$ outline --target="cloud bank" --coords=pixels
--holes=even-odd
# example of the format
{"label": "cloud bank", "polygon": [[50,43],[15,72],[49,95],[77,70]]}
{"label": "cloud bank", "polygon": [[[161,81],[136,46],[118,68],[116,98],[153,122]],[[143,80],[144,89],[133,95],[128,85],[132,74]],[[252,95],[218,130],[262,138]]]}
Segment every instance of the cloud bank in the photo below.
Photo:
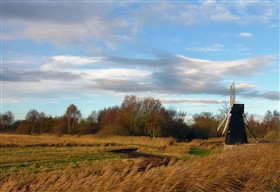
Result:
{"label": "cloud bank", "polygon": [[[237,30],[227,36],[238,39],[234,47],[242,52],[248,52],[252,51],[241,40],[254,40],[257,33],[247,28],[250,24],[262,25],[266,28],[271,28],[279,25],[279,6],[277,1],[236,1],[226,2],[210,1],[188,2],[126,2],[118,1],[114,2],[68,1],[3,1],[2,6],[2,39],[4,43],[1,79],[3,86],[3,101],[8,103],[37,98],[57,100],[61,98],[83,97],[97,92],[101,94],[123,94],[164,95],[163,101],[168,104],[185,104],[189,103],[206,104],[215,104],[224,103],[224,100],[186,98],[190,96],[210,96],[223,97],[228,95],[228,84],[233,80],[241,80],[237,85],[238,95],[248,98],[260,98],[268,100],[279,100],[279,91],[271,90],[262,90],[253,82],[245,84],[242,80],[265,73],[268,67],[277,65],[277,55],[269,50],[260,55],[257,49],[257,54],[248,55],[242,59],[238,58],[227,50],[231,41],[222,41],[226,37],[221,35],[220,40],[202,39],[195,39],[198,43],[188,44],[190,40],[184,40],[194,26],[203,30],[207,26],[219,26],[220,30],[225,24],[237,26],[241,26],[241,30]],[[168,40],[172,28],[180,29],[182,33],[176,43],[187,43],[182,50],[161,50],[169,48]],[[30,52],[35,54],[25,54],[24,48],[33,47]],[[149,38],[159,39],[148,44]],[[20,46],[22,50],[17,49],[19,44],[25,46]],[[210,54],[216,55],[214,60]],[[174,99],[174,94],[180,98]],[[165,34],[161,38],[159,33]],[[35,49],[40,46],[40,50]],[[222,56],[226,52],[227,56]],[[224,59],[229,55],[229,59]]]}
{"label": "cloud bank", "polygon": [[[44,82],[46,92],[51,95],[56,84],[60,92],[66,91],[72,89],[76,92],[81,93],[87,93],[93,91],[107,91],[128,94],[136,94],[140,93],[147,94],[184,95],[192,95],[197,94],[226,96],[228,93],[228,85],[221,83],[230,79],[237,79],[241,77],[254,75],[261,72],[261,69],[275,63],[276,57],[270,55],[231,61],[217,61],[197,59],[183,56],[184,55],[172,55],[168,54],[160,57],[158,56],[151,59],[143,59],[123,57],[108,56],[108,57],[103,56],[99,57],[62,55],[53,56],[49,58],[50,63],[40,65],[34,70],[23,69],[19,70],[14,68],[4,69],[2,76],[3,84],[7,83],[11,86],[23,92],[25,88],[17,82],[32,82],[34,88],[41,87]],[[254,84],[241,83],[236,85],[239,96],[250,97],[260,97],[271,100],[275,100],[279,99],[279,92],[260,92]],[[168,99],[164,102],[183,103],[193,102],[202,103],[223,103],[224,101],[195,100],[185,99]],[[110,60],[110,66],[106,64]],[[53,88],[48,91],[49,86]],[[59,86],[63,83],[64,87]],[[7,91],[11,88],[6,87]]]}
{"label": "cloud bank", "polygon": [[[275,25],[279,20],[278,16],[279,14],[277,2],[271,1],[262,2],[262,1],[247,2],[239,1],[235,1],[223,3],[215,1],[204,1],[195,3],[191,2],[178,3],[166,2],[151,2],[147,3],[133,2],[128,3],[118,2],[110,3],[89,1],[83,2],[53,1],[25,2],[15,1],[6,1],[2,3],[3,29],[3,38],[7,40],[22,39],[27,39],[39,42],[43,42],[52,43],[59,46],[65,45],[82,44],[93,45],[97,42],[103,42],[106,47],[114,49],[124,42],[136,40],[139,33],[141,33],[141,28],[148,25],[153,25],[166,24],[170,25],[187,26],[202,25],[210,23],[234,23],[244,25],[252,23],[258,23],[265,24],[269,26]],[[215,51],[221,49],[221,45],[214,45],[204,49],[194,47],[194,51]],[[251,37],[252,33],[245,32],[238,34],[242,37]],[[252,7],[255,11],[250,11]],[[133,11],[130,10],[133,6]]]}

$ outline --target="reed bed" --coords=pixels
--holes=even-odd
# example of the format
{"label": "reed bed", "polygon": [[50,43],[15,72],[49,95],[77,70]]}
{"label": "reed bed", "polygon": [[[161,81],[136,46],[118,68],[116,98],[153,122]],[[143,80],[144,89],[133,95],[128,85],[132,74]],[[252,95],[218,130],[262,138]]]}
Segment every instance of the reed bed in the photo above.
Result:
{"label": "reed bed", "polygon": [[[253,191],[257,192],[270,191],[276,192],[280,191],[280,144],[252,144],[250,145],[241,145],[233,147],[223,151],[202,157],[196,156],[186,160],[172,159],[167,165],[160,162],[153,162],[153,164],[147,164],[147,159],[141,158],[122,159],[114,161],[107,160],[101,161],[94,161],[90,164],[80,165],[76,167],[68,166],[62,169],[31,173],[1,174],[0,179],[0,191],[95,191],[144,191],[160,191],[164,192],[171,191],[202,191],[225,191],[229,192],[242,191],[249,192]],[[130,144],[137,141],[137,144],[145,145],[141,142],[147,142],[146,138],[138,138],[133,141],[119,141],[118,139],[127,140],[123,137],[113,137],[111,138],[102,138],[93,142],[113,142],[121,144],[126,142]],[[63,136],[63,138],[73,141],[89,143],[94,141],[94,137],[89,136],[68,138]],[[179,143],[170,146],[175,150],[176,146],[180,147],[192,145],[199,145],[199,141],[195,141],[193,144]],[[19,142],[25,142],[25,145],[35,144],[38,141],[25,141],[34,136],[28,136]],[[41,136],[45,139],[54,143],[59,141],[54,140],[55,137],[47,136]],[[164,141],[160,140],[156,145],[163,145]]]}

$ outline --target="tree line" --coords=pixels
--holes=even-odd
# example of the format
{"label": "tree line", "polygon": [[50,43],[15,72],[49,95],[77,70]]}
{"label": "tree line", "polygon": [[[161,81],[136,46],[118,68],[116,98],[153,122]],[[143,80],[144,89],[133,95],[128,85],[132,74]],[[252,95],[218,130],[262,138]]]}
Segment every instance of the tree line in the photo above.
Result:
{"label": "tree line", "polygon": [[[23,134],[42,134],[44,133],[60,135],[67,134],[76,134],[80,135],[87,134],[98,134],[102,136],[116,135],[133,136],[168,137],[173,137],[179,140],[190,140],[196,138],[206,139],[212,137],[218,137],[221,133],[216,130],[224,115],[229,109],[225,106],[221,109],[218,114],[214,114],[207,112],[192,115],[192,122],[185,122],[186,113],[177,111],[172,109],[166,109],[162,104],[160,100],[148,97],[142,99],[133,95],[125,96],[121,106],[108,107],[98,111],[92,111],[88,117],[83,118],[80,110],[74,104],[70,104],[63,115],[59,117],[48,116],[43,112],[39,112],[35,109],[30,109],[23,120],[14,120],[14,116],[12,112],[8,111],[0,115],[0,132],[13,132]],[[280,116],[278,111],[267,111],[262,121],[256,120],[253,115],[247,115],[248,122],[246,122],[251,128],[257,137],[263,137],[271,132],[280,131]]]}

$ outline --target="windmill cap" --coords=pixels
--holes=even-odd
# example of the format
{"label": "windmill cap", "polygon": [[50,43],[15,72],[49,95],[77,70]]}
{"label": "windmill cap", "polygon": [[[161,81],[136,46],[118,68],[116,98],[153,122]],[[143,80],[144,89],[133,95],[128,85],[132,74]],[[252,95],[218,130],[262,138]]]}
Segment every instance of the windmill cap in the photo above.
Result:
{"label": "windmill cap", "polygon": [[232,111],[233,112],[242,113],[243,115],[244,111],[244,104],[233,104],[231,112]]}

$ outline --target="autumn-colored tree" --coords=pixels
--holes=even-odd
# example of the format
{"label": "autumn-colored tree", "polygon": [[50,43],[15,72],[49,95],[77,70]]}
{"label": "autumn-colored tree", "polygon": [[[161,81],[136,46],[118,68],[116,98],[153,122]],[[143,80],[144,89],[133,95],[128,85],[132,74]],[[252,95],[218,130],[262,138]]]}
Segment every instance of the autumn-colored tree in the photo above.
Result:
{"label": "autumn-colored tree", "polygon": [[54,124],[54,125],[52,129],[54,134],[58,135],[59,136],[63,135],[64,134],[68,133],[68,120],[66,116],[62,116],[64,117],[57,118],[56,121],[58,123]]}
{"label": "autumn-colored tree", "polygon": [[30,134],[31,132],[32,127],[31,127],[29,122],[26,120],[22,120],[24,121],[20,121],[16,129],[16,133],[21,134]]}
{"label": "autumn-colored tree", "polygon": [[161,134],[161,127],[164,123],[165,119],[165,111],[160,101],[156,99],[149,97],[148,97],[143,100],[143,112],[144,124],[144,128],[145,134],[146,134],[152,137],[160,136]]}
{"label": "autumn-colored tree", "polygon": [[121,122],[122,126],[126,127],[126,128],[130,134],[131,135],[142,135],[144,134],[143,125],[143,105],[142,101],[135,96],[133,95],[129,96],[125,96],[124,100],[121,106],[119,114],[119,121]]}
{"label": "autumn-colored tree", "polygon": [[125,97],[120,107],[116,107],[104,109],[100,111],[99,110],[98,121],[101,130],[99,133],[105,134],[131,135],[156,137],[159,136],[175,136],[176,138],[185,139],[188,137],[189,129],[187,125],[185,124],[184,119],[185,114],[165,109],[159,100],[154,98],[148,97],[141,99],[133,95],[125,96]]}
{"label": "autumn-colored tree", "polygon": [[163,123],[164,118],[160,118],[164,115],[164,110],[159,100],[154,99],[149,97],[142,99],[138,98],[133,95],[125,96],[120,109],[117,114],[117,120],[114,122],[120,125],[114,128],[122,128],[123,134],[136,135],[147,135],[153,137],[162,135],[160,134]]}
{"label": "autumn-colored tree", "polygon": [[67,109],[65,113],[65,117],[67,118],[67,122],[68,134],[72,134],[74,131],[75,127],[76,127],[78,122],[81,117],[81,113],[78,109],[74,104],[70,104]]}

